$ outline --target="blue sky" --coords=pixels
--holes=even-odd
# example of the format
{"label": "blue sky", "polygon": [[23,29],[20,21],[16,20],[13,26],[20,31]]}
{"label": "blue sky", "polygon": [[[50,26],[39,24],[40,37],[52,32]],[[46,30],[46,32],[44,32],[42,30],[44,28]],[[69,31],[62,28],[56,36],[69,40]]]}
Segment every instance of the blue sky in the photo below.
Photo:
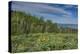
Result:
{"label": "blue sky", "polygon": [[13,3],[12,1],[12,7],[11,5],[12,10],[22,11],[28,13],[32,13],[30,14],[35,15],[39,17],[43,16],[45,20],[50,19],[48,20],[52,20],[52,22],[54,22],[64,24],[78,24],[78,6],[77,5],[65,4],[57,4],[43,3],[37,3],[23,2],[18,2],[14,1]]}

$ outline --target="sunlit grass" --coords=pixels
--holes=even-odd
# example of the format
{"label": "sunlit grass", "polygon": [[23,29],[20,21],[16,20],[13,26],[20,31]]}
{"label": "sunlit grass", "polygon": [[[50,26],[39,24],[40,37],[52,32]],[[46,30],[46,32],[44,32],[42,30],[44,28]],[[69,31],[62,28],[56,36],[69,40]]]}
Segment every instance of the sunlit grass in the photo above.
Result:
{"label": "sunlit grass", "polygon": [[72,33],[33,33],[31,34],[25,34],[21,35],[23,34],[19,35],[15,35],[11,37],[12,41],[12,51],[15,52],[25,52],[38,51],[42,51],[53,50],[57,50],[70,49],[76,49],[78,47],[77,44],[77,34],[75,33],[76,34]]}

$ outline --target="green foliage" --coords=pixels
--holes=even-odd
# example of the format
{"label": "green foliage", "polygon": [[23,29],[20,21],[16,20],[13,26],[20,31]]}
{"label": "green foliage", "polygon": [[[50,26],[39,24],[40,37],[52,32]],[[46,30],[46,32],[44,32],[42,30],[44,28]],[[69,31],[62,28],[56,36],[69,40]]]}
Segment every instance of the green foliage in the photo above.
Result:
{"label": "green foliage", "polygon": [[31,14],[18,11],[12,11],[11,14],[11,34],[14,35],[18,34],[22,34],[27,33],[25,34],[34,33],[43,33],[48,32],[49,33],[54,32],[54,33],[67,32],[65,33],[71,32],[75,32],[76,34],[77,30],[69,28],[59,28],[57,24],[58,23],[54,23],[50,20],[46,20],[45,22],[44,17],[40,16],[42,17],[32,16]]}
{"label": "green foliage", "polygon": [[34,34],[30,34],[26,35],[28,34],[20,35],[16,36],[18,35],[10,37],[12,38],[12,43],[13,47],[12,45],[12,51],[15,52],[26,52],[39,51],[53,50],[57,50],[70,49],[76,49],[77,47],[78,42],[77,41],[77,36],[76,38],[77,34],[75,33],[76,34],[71,33],[73,34],[67,33],[32,33]]}
{"label": "green foliage", "polygon": [[13,35],[16,34],[20,34],[27,33],[25,34],[34,33],[38,33],[42,32],[40,33],[49,32],[57,32],[58,28],[57,29],[57,24],[51,22],[51,20],[44,21],[44,18],[42,17],[38,17],[30,15],[32,14],[27,14],[22,12],[16,11],[12,11],[11,14],[11,32]]}
{"label": "green foliage", "polygon": [[74,31],[71,32],[70,30],[71,30],[70,28],[68,29],[59,28],[56,23],[54,23],[50,20],[46,20],[45,22],[44,17],[39,17],[31,15],[31,14],[18,11],[12,11],[11,14],[11,37],[12,47],[12,51],[13,53],[16,52],[14,53],[19,52],[24,52],[39,51],[54,50],[69,49],[73,49],[77,48],[77,35],[76,31],[75,33],[71,33]]}

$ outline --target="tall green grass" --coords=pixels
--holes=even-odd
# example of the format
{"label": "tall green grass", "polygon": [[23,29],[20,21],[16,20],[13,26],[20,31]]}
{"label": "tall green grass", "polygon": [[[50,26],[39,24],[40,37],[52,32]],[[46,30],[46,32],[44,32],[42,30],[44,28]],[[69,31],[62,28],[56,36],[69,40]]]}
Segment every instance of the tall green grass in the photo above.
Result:
{"label": "tall green grass", "polygon": [[26,52],[39,51],[43,51],[56,50],[62,50],[66,49],[64,50],[69,49],[74,49],[78,48],[77,43],[78,45],[77,34],[76,33],[72,34],[74,33],[33,33],[29,34],[22,34],[24,35],[20,34],[22,35],[17,35],[11,36],[12,44],[12,52],[15,52],[13,53],[18,52]]}

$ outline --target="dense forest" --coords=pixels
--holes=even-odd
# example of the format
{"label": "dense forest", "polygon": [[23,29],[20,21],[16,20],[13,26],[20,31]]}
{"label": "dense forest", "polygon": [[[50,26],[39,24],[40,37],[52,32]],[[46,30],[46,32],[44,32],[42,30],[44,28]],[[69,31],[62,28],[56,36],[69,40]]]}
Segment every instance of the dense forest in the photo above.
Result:
{"label": "dense forest", "polygon": [[33,16],[29,13],[26,13],[18,11],[11,11],[11,18],[12,16],[11,21],[11,26],[12,30],[11,28],[11,34],[14,34],[12,35],[17,34],[22,34],[27,33],[25,34],[34,33],[43,33],[47,32],[50,33],[55,32],[53,33],[66,32],[77,32],[77,29],[68,28],[64,28],[57,25],[59,24],[55,23],[54,23],[50,20],[44,20],[44,17],[40,16],[42,17]]}

